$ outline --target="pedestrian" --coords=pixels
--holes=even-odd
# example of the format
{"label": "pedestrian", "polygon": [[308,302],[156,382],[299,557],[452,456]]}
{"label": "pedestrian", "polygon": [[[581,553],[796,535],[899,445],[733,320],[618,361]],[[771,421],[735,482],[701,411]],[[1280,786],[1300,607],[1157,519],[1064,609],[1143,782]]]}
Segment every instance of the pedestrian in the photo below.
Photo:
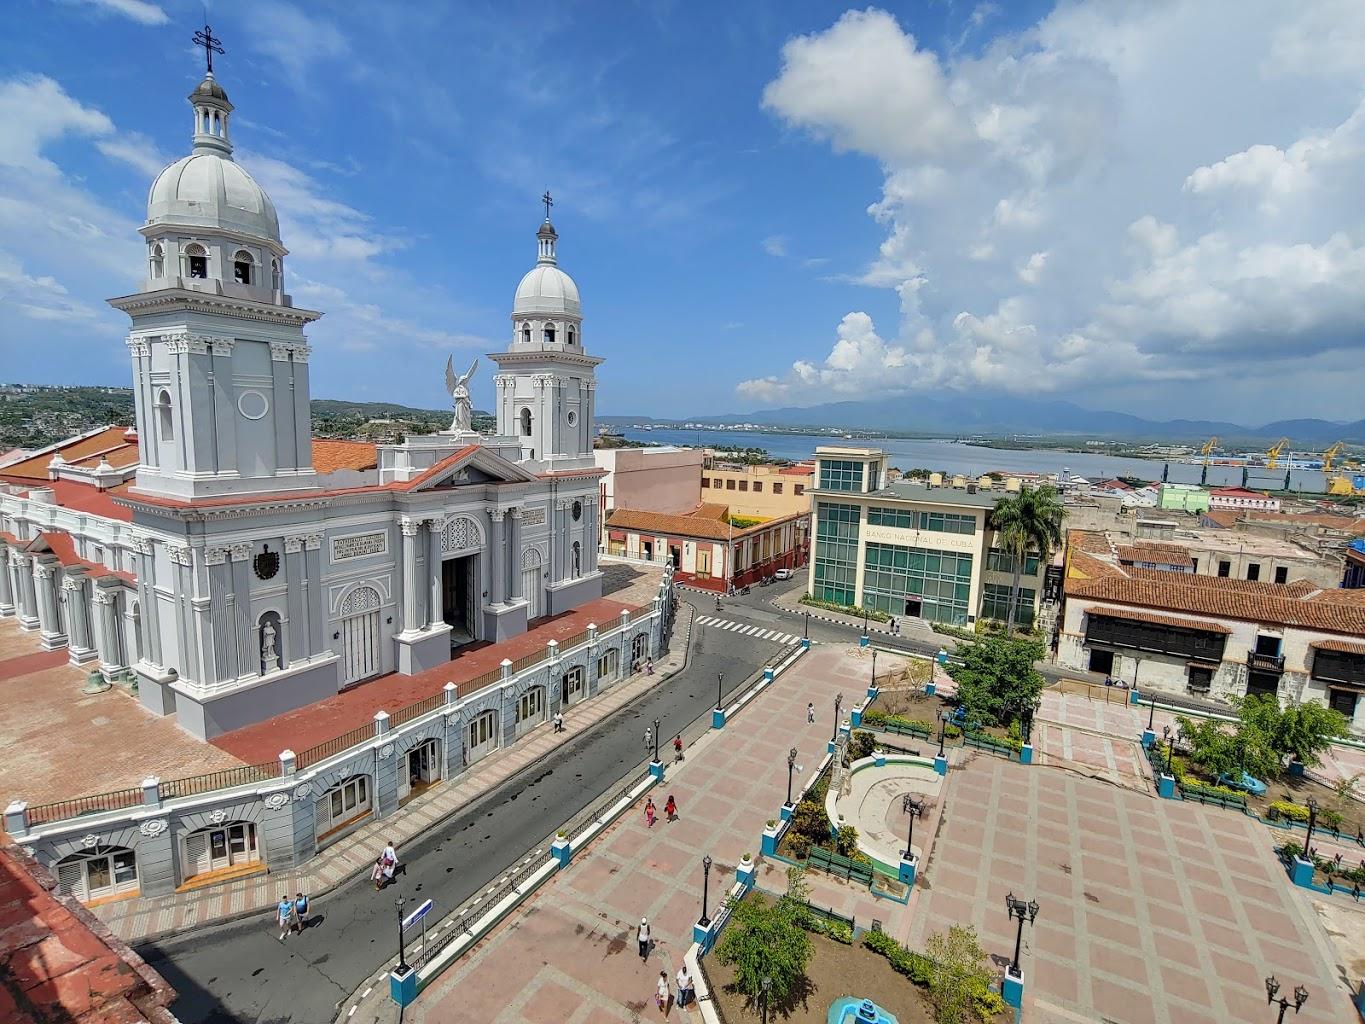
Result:
{"label": "pedestrian", "polygon": [[647,919],[642,917],[637,936],[640,957],[643,961],[647,960],[650,947],[650,928]]}
{"label": "pedestrian", "polygon": [[652,746],[653,736],[652,729],[647,726],[644,733],[644,745],[647,749]]}
{"label": "pedestrian", "polygon": [[382,853],[377,859],[371,873],[371,879],[377,892],[381,889],[383,884],[385,864]]}
{"label": "pedestrian", "polygon": [[897,622],[894,616],[889,618],[889,626],[890,632],[894,635],[897,631]]}
{"label": "pedestrian", "polygon": [[563,715],[557,710],[553,719],[553,726],[554,732],[559,733],[563,732]]}
{"label": "pedestrian", "polygon": [[675,761],[683,761],[683,743],[679,734],[674,737],[673,744],[675,755]]}
{"label": "pedestrian", "polygon": [[298,892],[294,901],[294,909],[297,926],[300,933],[308,926],[309,899],[300,892]]}
{"label": "pedestrian", "polygon": [[283,942],[292,930],[292,924],[294,917],[294,903],[288,898],[287,893],[282,893],[277,909],[278,921],[280,929],[279,941]]}
{"label": "pedestrian", "polygon": [[685,963],[680,966],[676,976],[676,981],[678,988],[678,1007],[685,1007],[691,1002],[692,998],[693,981]]}
{"label": "pedestrian", "polygon": [[666,1016],[670,997],[670,991],[666,971],[660,970],[656,989],[656,1003],[661,1010]]}
{"label": "pedestrian", "polygon": [[648,798],[645,810],[645,815],[648,827],[652,828],[653,824],[655,823],[657,812],[656,808],[651,798]]}
{"label": "pedestrian", "polygon": [[652,658],[647,660],[646,665],[646,675],[654,675],[654,668]]}
{"label": "pedestrian", "polygon": [[677,819],[677,806],[672,794],[669,794],[666,801],[665,808],[666,819],[671,822]]}
{"label": "pedestrian", "polygon": [[807,708],[807,720],[808,724],[813,724],[815,721],[815,711],[813,702],[809,702]]}

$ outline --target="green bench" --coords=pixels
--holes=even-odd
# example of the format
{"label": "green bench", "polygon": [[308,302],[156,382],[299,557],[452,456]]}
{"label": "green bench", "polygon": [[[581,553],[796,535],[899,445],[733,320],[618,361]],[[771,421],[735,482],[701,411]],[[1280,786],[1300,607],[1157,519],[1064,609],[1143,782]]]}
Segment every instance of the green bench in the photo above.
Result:
{"label": "green bench", "polygon": [[894,734],[922,739],[929,739],[929,730],[915,726],[908,726],[892,721],[888,721],[882,726],[882,730]]}
{"label": "green bench", "polygon": [[870,864],[861,863],[820,847],[811,847],[808,856],[808,865],[824,871],[836,876],[871,886],[873,870]]}

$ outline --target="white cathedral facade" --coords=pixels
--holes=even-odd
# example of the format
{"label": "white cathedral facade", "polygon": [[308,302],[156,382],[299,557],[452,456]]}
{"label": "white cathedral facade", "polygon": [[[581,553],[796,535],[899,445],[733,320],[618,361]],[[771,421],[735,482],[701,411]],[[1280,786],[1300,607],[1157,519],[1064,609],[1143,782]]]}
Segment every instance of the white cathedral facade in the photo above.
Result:
{"label": "white cathedral facade", "polygon": [[232,158],[232,104],[211,73],[189,96],[194,118],[193,151],[161,172],[150,189],[146,223],[147,275],[138,292],[109,301],[128,315],[136,420],[127,436],[97,432],[38,454],[45,481],[15,466],[0,468],[0,542],[6,550],[0,580],[0,614],[39,634],[44,648],[68,647],[72,663],[96,666],[108,679],[135,673],[142,704],[205,739],[319,700],[362,681],[394,672],[412,674],[442,665],[462,643],[504,640],[526,631],[528,621],[568,610],[600,596],[598,471],[592,459],[596,359],[585,352],[578,287],[557,264],[556,234],[548,215],[537,233],[537,260],[514,294],[511,343],[490,357],[496,364],[496,436],[455,429],[383,446],[349,467],[314,464],[306,327],[322,314],[295,307],[287,291],[287,256],[272,200]]}

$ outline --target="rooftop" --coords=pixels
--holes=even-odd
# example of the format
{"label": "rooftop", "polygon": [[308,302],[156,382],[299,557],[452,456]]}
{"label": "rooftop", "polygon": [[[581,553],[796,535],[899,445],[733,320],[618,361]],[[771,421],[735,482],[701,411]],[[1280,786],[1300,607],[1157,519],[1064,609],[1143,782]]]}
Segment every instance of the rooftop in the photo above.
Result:
{"label": "rooftop", "polygon": [[691,512],[679,515],[631,509],[614,509],[606,521],[607,529],[640,531],[720,541],[739,539],[777,524],[792,520],[807,513],[801,512],[766,520],[750,526],[742,527],[732,525],[726,517],[727,506],[703,503]]}
{"label": "rooftop", "polygon": [[1007,496],[1007,492],[1000,488],[985,490],[977,488],[974,492],[965,487],[933,486],[921,481],[913,481],[901,479],[867,496],[877,498],[931,504],[993,509],[1000,499]]}

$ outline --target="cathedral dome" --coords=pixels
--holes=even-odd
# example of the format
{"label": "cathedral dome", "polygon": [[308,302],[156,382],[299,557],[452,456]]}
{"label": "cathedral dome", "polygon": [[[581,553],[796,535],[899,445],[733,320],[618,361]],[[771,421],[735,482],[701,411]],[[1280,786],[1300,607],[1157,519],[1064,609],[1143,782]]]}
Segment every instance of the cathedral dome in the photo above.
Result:
{"label": "cathedral dome", "polygon": [[175,162],[161,172],[152,184],[148,199],[147,224],[180,224],[189,227],[217,228],[246,234],[280,243],[280,232],[277,212],[271,199],[246,171],[229,158],[211,150],[195,152]]}
{"label": "cathedral dome", "polygon": [[514,316],[538,314],[581,316],[580,298],[578,288],[570,276],[552,263],[540,263],[523,277],[516,291],[513,312]]}

